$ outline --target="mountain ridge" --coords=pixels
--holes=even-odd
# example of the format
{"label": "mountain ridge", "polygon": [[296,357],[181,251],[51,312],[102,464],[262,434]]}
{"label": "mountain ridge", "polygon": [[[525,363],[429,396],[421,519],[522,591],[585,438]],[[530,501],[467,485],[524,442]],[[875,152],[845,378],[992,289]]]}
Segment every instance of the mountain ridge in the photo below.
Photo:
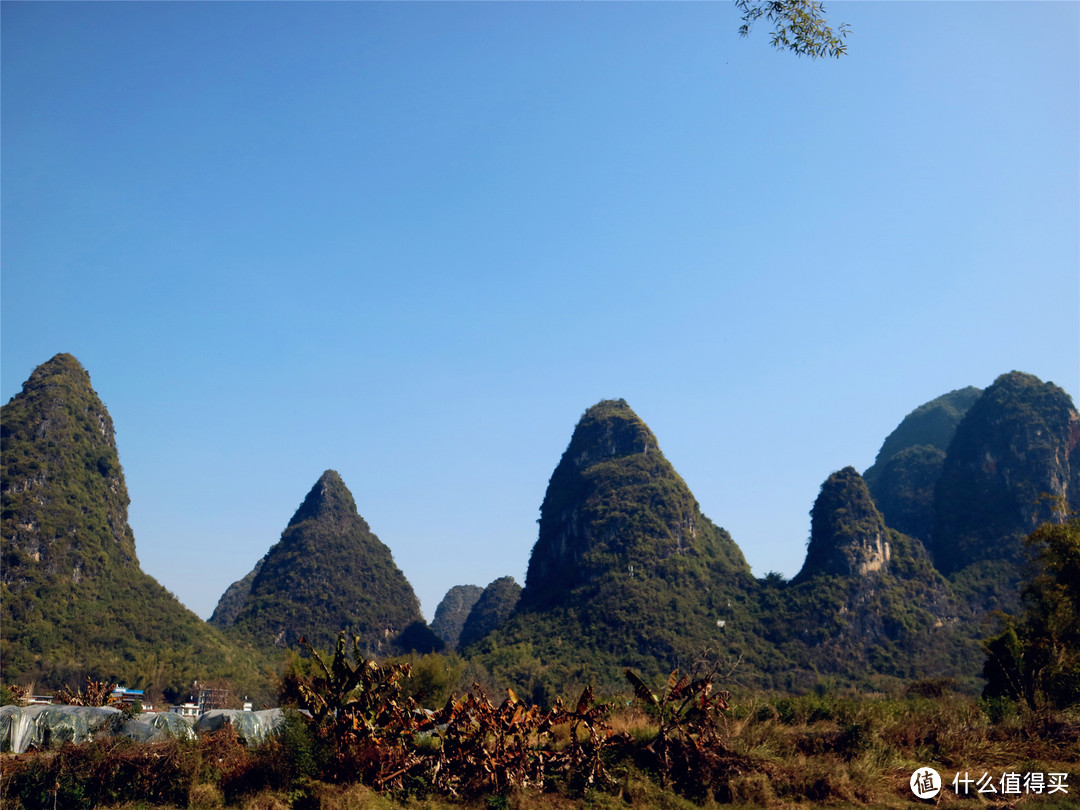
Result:
{"label": "mountain ridge", "polygon": [[[755,579],[735,539],[703,515],[693,492],[664,456],[656,436],[624,400],[603,400],[585,410],[548,482],[523,590],[508,577],[460,595],[483,620],[465,633],[470,616],[455,616],[446,633],[460,632],[462,651],[481,667],[541,700],[571,682],[618,686],[625,666],[654,678],[690,664],[705,650],[740,663],[745,682],[773,688],[807,688],[824,673],[868,683],[872,677],[909,678],[928,673],[974,682],[980,622],[993,610],[1015,606],[1024,558],[1022,538],[1039,523],[1080,507],[1080,416],[1066,392],[1031,375],[1010,371],[986,389],[959,388],[916,408],[890,433],[865,477],[849,466],[829,475],[815,501],[804,565],[790,583],[775,575]],[[203,623],[141,570],[127,516],[128,499],[111,418],[76,358],[62,353],[41,364],[3,410],[3,671],[62,681],[93,665],[95,675],[176,689],[196,677],[229,677],[248,684],[283,647],[295,647],[301,636],[327,648],[342,628],[358,633],[369,655],[438,650],[444,644],[423,621],[415,595],[388,548],[372,533],[340,475],[328,468],[305,495],[281,535],[250,573],[224,592],[209,623]],[[99,630],[121,625],[124,614],[141,616],[138,638],[119,638]],[[504,592],[492,610],[476,611],[487,590]],[[173,651],[173,645],[199,653],[197,664]],[[249,640],[263,652],[244,651]]]}

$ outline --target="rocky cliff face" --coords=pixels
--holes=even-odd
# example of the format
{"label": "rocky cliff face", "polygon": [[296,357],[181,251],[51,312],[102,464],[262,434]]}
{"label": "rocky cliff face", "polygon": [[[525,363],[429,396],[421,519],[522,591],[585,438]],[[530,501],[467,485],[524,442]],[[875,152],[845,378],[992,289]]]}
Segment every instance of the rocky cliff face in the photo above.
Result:
{"label": "rocky cliff face", "polygon": [[111,417],[91,386],[89,375],[72,355],[59,354],[35,369],[19,394],[4,407],[2,426],[4,469],[2,485],[5,562],[0,578],[16,594],[38,575],[74,583],[104,574],[115,566],[138,567],[134,539],[126,520],[129,499],[118,457]]}
{"label": "rocky cliff face", "polygon": [[357,511],[354,499],[337,472],[329,469],[320,477],[293,516],[277,544],[268,551],[232,626],[232,634],[249,638],[260,647],[295,647],[304,636],[315,646],[330,647],[342,628],[356,634],[371,653],[386,653],[398,650],[397,642],[404,632],[424,626],[417,599],[408,581],[394,563],[390,550],[374,535]]}
{"label": "rocky cliff face", "polygon": [[804,567],[793,581],[797,582],[818,574],[830,574],[855,578],[877,571],[887,572],[892,554],[888,530],[882,517],[876,508],[865,483],[856,470],[848,467],[831,475],[823,485],[812,511],[811,535]]}
{"label": "rocky cliff face", "polygon": [[438,636],[452,649],[457,648],[462,630],[472,608],[483,593],[485,589],[475,585],[458,585],[450,588],[436,609],[431,626],[432,631]]}
{"label": "rocky cliff face", "polygon": [[3,635],[3,681],[33,680],[43,686],[76,685],[86,676],[141,684],[152,690],[178,689],[195,678],[229,677],[237,688],[262,695],[261,661],[221,637],[140,568],[127,518],[128,496],[109,413],[92,387],[89,375],[72,355],[60,354],[38,367],[2,411],[2,568],[0,572],[0,623]]}
{"label": "rocky cliff face", "polygon": [[1080,416],[1068,395],[1055,385],[1018,371],[1000,376],[971,407],[959,425],[949,448],[935,492],[935,526],[931,549],[938,568],[947,575],[979,561],[1022,562],[1026,553],[1021,539],[1041,523],[1061,516],[1066,509],[1080,509]]}
{"label": "rocky cliff face", "polygon": [[945,456],[960,421],[981,394],[981,389],[970,387],[951,392],[922,405],[907,416],[885,440],[874,464],[863,475],[877,506],[890,527],[929,544],[934,525],[934,493],[944,465]]}

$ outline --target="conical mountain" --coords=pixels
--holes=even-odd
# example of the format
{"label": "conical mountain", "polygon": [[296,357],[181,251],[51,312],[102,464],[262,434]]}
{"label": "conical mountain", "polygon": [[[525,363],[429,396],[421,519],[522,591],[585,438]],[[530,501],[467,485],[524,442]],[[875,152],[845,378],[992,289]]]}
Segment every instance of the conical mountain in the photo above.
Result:
{"label": "conical mountain", "polygon": [[601,402],[587,410],[575,429],[569,445],[551,477],[541,509],[538,540],[532,551],[522,603],[531,607],[563,601],[566,593],[610,574],[615,566],[626,575],[635,564],[644,577],[677,565],[673,562],[685,558],[706,559],[719,575],[750,575],[750,570],[742,554],[730,537],[702,516],[695,498],[660,450],[656,437],[624,400]]}
{"label": "conical mountain", "polygon": [[888,528],[875,506],[863,478],[851,466],[832,474],[824,483],[812,511],[811,537],[804,566],[779,599],[784,609],[769,611],[765,620],[770,637],[790,660],[815,671],[863,679],[871,672],[905,678],[933,675],[975,676],[979,659],[973,644],[953,637],[956,611],[948,584],[935,570],[921,542]]}
{"label": "conical mountain", "polygon": [[1080,510],[1080,417],[1070,397],[1062,389],[1028,374],[1013,371],[998,378],[972,406],[956,429],[935,491],[935,527],[931,548],[937,568],[947,575],[978,562],[999,562],[1021,566],[1027,554],[1022,539],[1041,523],[1062,517],[1067,510]]}
{"label": "conical mountain", "polygon": [[121,680],[134,687],[178,692],[196,679],[228,678],[251,694],[264,678],[255,657],[227,641],[140,569],[127,513],[129,499],[117,451],[112,421],[83,367],[69,354],[59,354],[37,368],[2,411],[2,570],[0,574],[4,681],[34,680],[44,686],[79,685],[84,677]]}
{"label": "conical mountain", "polygon": [[651,676],[691,662],[704,646],[718,646],[719,620],[732,620],[723,647],[753,645],[746,608],[747,593],[757,587],[743,555],[727,533],[704,518],[692,493],[662,454],[655,436],[624,400],[608,400],[589,408],[576,426],[568,446],[551,477],[541,508],[538,539],[532,551],[525,587],[516,611],[506,624],[473,646],[482,651],[521,643],[530,651],[530,660],[516,661],[510,676],[543,699],[543,682],[573,679],[611,685],[622,684],[622,668],[630,666]]}
{"label": "conical mountain", "polygon": [[481,587],[476,585],[456,585],[449,589],[437,607],[431,625],[431,630],[437,635],[452,649],[457,648],[462,630],[471,610],[485,590]]}
{"label": "conical mountain", "polygon": [[415,634],[419,626],[435,639],[424,624],[417,599],[408,581],[395,564],[390,550],[371,531],[365,520],[358,514],[354,498],[337,472],[328,469],[316,482],[282,533],[281,540],[267,552],[231,627],[234,634],[248,637],[259,647],[295,647],[303,636],[316,647],[330,647],[342,629],[360,636],[362,646],[373,654],[396,651],[398,640],[404,633]]}
{"label": "conical mountain", "polygon": [[920,406],[905,417],[900,424],[885,440],[873,465],[863,475],[877,506],[890,527],[928,543],[934,527],[934,491],[942,471],[947,450],[961,420],[981,394],[981,390],[973,386],[950,392]]}

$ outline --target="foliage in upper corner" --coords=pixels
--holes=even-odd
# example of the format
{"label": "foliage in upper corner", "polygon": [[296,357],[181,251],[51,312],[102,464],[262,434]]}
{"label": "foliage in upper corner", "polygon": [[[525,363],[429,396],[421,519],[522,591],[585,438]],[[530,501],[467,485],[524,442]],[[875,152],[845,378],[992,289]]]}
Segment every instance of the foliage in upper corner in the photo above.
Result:
{"label": "foliage in upper corner", "polygon": [[1037,553],[1037,572],[1023,588],[1024,611],[1018,621],[1009,619],[1003,632],[985,643],[987,655],[984,674],[988,681],[984,695],[988,697],[1008,697],[1026,702],[1033,709],[1046,704],[1061,707],[1080,702],[1080,518],[1075,517],[1063,523],[1045,523],[1028,537],[1027,542]]}
{"label": "foliage in upper corner", "polygon": [[764,16],[774,26],[771,37],[771,44],[777,49],[790,51],[800,56],[805,55],[815,58],[828,56],[838,58],[848,51],[844,41],[851,28],[845,24],[840,24],[835,31],[826,23],[826,10],[824,4],[813,0],[734,0],[742,15],[743,24],[739,28],[740,36],[748,36],[751,28],[756,21]]}

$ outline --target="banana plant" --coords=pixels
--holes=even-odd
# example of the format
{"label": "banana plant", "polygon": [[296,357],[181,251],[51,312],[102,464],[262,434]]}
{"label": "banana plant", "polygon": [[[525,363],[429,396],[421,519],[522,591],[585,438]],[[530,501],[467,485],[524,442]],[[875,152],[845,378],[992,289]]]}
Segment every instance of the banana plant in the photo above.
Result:
{"label": "banana plant", "polygon": [[77,690],[73,692],[65,688],[58,689],[54,698],[57,703],[70,705],[94,707],[115,706],[119,701],[112,695],[116,685],[112,683],[95,681],[87,675],[85,692]]}
{"label": "banana plant", "polygon": [[317,731],[332,742],[340,770],[347,770],[347,763],[359,761],[366,781],[381,789],[399,785],[410,770],[421,763],[413,744],[414,734],[431,726],[430,721],[412,699],[402,696],[400,680],[411,675],[409,664],[382,664],[363,657],[357,636],[351,636],[352,663],[347,655],[346,632],[339,633],[334,656],[329,665],[304,637],[301,641],[321,673],[297,684],[301,707],[310,712],[312,724]]}
{"label": "banana plant", "polygon": [[658,734],[645,748],[657,758],[662,783],[665,787],[672,773],[671,748],[675,738],[691,750],[699,750],[704,743],[710,746],[723,746],[718,726],[728,705],[729,693],[725,691],[713,692],[714,671],[702,678],[692,678],[676,669],[669,676],[664,690],[658,697],[633,670],[625,669],[624,673],[636,696],[658,720]]}

